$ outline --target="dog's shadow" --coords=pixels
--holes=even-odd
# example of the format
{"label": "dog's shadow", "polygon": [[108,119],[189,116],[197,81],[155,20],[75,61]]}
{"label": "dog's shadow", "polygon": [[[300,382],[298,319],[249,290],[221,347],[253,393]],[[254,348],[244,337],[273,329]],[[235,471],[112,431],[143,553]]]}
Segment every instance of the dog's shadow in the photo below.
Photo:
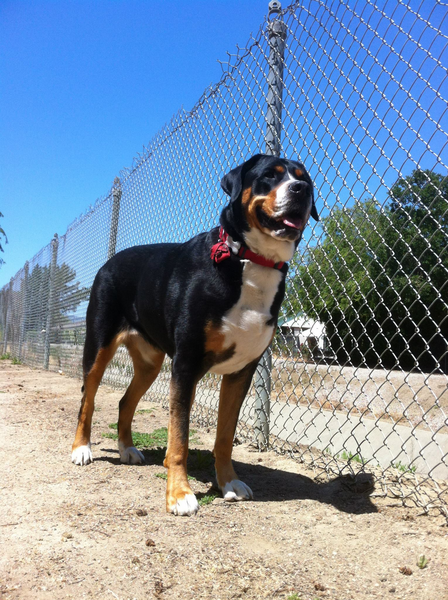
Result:
{"label": "dog's shadow", "polygon": [[[353,514],[362,514],[379,512],[369,496],[374,489],[374,476],[370,473],[363,472],[354,477],[350,475],[339,476],[324,482],[319,482],[307,476],[267,467],[261,464],[251,464],[237,461],[233,461],[238,476],[252,488],[256,502],[263,502],[301,500],[313,500],[318,502],[332,505],[340,511]],[[188,463],[188,474],[201,482],[208,483],[214,480],[214,456],[209,450],[190,449]],[[141,450],[146,458],[143,466],[157,465],[162,467],[166,452],[166,447]],[[103,456],[94,459],[100,461],[106,461],[116,465],[120,464],[119,457]],[[118,450],[102,448],[103,452],[118,454]],[[207,493],[218,490],[213,483]]]}

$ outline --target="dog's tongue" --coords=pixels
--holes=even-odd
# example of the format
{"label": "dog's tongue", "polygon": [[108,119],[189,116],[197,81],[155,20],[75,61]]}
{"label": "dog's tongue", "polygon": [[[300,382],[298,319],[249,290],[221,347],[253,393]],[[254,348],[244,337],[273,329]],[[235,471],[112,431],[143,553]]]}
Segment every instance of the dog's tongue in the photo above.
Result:
{"label": "dog's tongue", "polygon": [[301,229],[301,228],[303,224],[303,220],[299,218],[295,218],[289,217],[291,218],[283,218],[282,221],[285,225],[295,229]]}

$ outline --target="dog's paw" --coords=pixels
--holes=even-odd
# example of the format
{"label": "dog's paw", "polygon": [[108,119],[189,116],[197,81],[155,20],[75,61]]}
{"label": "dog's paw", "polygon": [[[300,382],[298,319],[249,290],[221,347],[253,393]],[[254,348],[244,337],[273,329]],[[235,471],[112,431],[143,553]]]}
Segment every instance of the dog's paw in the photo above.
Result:
{"label": "dog's paw", "polygon": [[128,447],[124,447],[120,441],[119,444],[119,449],[120,459],[121,463],[128,464],[141,464],[145,462],[144,455],[138,449],[133,446]]}
{"label": "dog's paw", "polygon": [[90,443],[86,445],[79,446],[79,447],[72,451],[71,459],[74,464],[79,465],[86,465],[93,462],[93,458],[91,450]]}
{"label": "dog's paw", "polygon": [[195,495],[193,494],[187,494],[182,498],[177,500],[175,503],[168,507],[168,511],[175,515],[180,516],[192,516],[196,514],[199,509],[199,505]]}
{"label": "dog's paw", "polygon": [[227,483],[221,488],[221,490],[225,501],[230,502],[253,499],[253,493],[251,489],[243,482],[237,479]]}

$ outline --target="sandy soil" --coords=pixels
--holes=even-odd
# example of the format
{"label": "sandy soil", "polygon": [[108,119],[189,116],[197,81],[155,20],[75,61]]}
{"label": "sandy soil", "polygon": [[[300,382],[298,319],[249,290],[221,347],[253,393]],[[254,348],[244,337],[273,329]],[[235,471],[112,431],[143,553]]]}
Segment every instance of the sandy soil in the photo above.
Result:
{"label": "sandy soil", "polygon": [[[237,471],[255,492],[255,501],[227,505],[219,498],[203,506],[196,517],[175,517],[164,513],[163,450],[145,450],[147,462],[144,466],[119,465],[115,441],[101,437],[117,419],[117,404],[121,394],[105,386],[99,390],[93,437],[94,464],[78,468],[69,461],[80,397],[80,381],[0,360],[0,491],[0,597],[6,599],[63,599],[67,598],[132,599],[274,599],[313,600],[320,598],[363,600],[367,598],[429,600],[448,600],[448,529],[442,516],[419,516],[417,509],[404,508],[388,499],[368,495],[369,480],[354,487],[345,478],[317,484],[307,467],[272,453],[256,453],[247,444],[234,447]],[[213,478],[210,454],[214,432],[196,429],[190,447],[200,449],[201,460],[191,464],[192,487],[200,498],[211,490]],[[150,432],[167,424],[167,414],[160,406],[144,400],[139,407],[148,410],[135,416],[135,431]],[[416,563],[422,553],[430,562],[421,570]]]}

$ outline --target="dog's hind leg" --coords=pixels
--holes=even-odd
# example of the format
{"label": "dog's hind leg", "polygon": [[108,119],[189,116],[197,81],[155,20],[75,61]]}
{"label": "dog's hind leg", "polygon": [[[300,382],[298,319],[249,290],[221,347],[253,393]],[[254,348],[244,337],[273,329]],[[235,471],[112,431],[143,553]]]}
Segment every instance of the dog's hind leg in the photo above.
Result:
{"label": "dog's hind leg", "polygon": [[246,366],[240,372],[223,376],[220,393],[216,439],[214,449],[216,477],[225,501],[236,501],[249,499],[253,497],[252,491],[246,484],[239,480],[234,470],[231,458],[234,437],[240,409],[251,383],[252,377],[257,365],[258,360]]}
{"label": "dog's hind leg", "polygon": [[134,376],[119,405],[118,436],[118,443],[121,463],[140,464],[144,461],[144,456],[133,444],[131,426],[136,407],[141,398],[149,388],[156,378],[161,368],[165,354],[148,343],[136,332],[128,333],[124,342],[127,347],[133,362],[134,370]]}
{"label": "dog's hind leg", "polygon": [[112,359],[118,347],[123,341],[123,330],[124,320],[121,314],[117,300],[113,294],[104,292],[108,285],[107,278],[101,277],[100,270],[93,285],[86,318],[86,337],[83,355],[83,366],[84,380],[83,393],[75,438],[72,448],[72,462],[78,465],[85,465],[93,461],[90,446],[91,425],[94,408],[95,396],[107,365]]}
{"label": "dog's hind leg", "polygon": [[[96,348],[94,352],[92,353],[92,346],[89,342],[89,337],[86,338],[86,346],[84,352],[84,364],[92,362],[84,376],[83,396],[78,417],[78,423],[74,442],[72,448],[72,463],[79,465],[85,465],[92,462],[92,455],[90,446],[91,426],[92,418],[94,410],[94,399],[105,370],[107,366],[112,359],[121,341],[118,333],[107,346]],[[90,354],[94,355],[93,361],[85,360]]]}

